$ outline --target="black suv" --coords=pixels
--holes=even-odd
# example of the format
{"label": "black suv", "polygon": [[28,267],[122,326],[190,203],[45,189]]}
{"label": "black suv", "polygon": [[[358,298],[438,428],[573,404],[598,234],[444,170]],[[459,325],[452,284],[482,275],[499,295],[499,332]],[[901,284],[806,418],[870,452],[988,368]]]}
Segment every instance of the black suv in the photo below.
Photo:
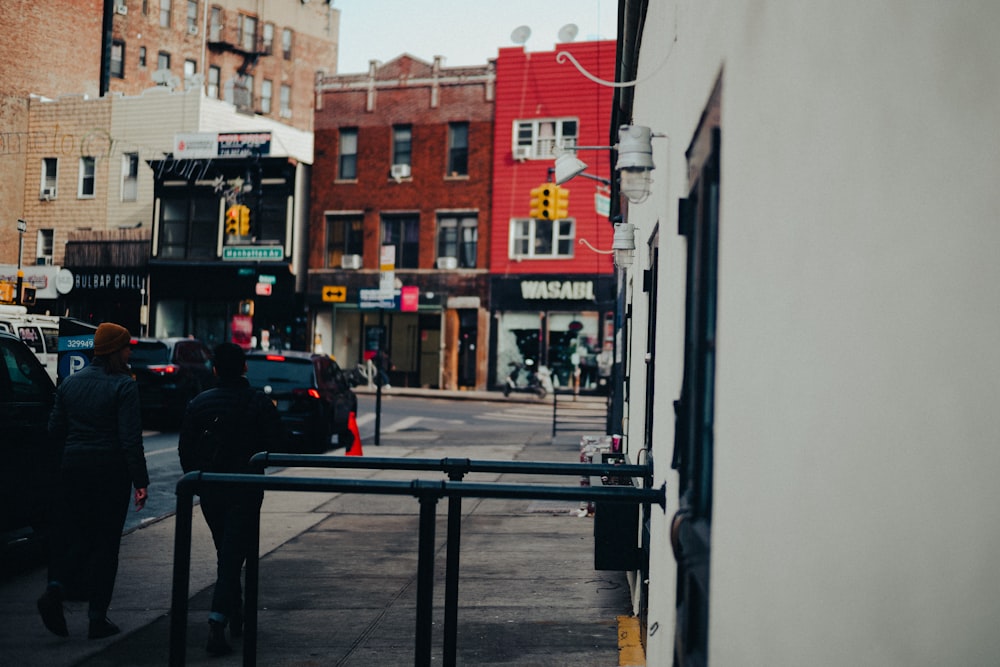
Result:
{"label": "black suv", "polygon": [[348,423],[349,413],[357,411],[357,399],[339,365],[329,356],[304,352],[288,351],[273,352],[253,351],[247,354],[247,378],[252,386],[262,390],[271,397],[289,434],[292,450],[304,453],[322,453],[331,448],[331,434],[337,434],[340,446],[352,442]]}
{"label": "black suv", "polygon": [[48,417],[54,402],[55,386],[44,367],[21,339],[11,334],[0,332],[0,429],[4,433],[0,440],[0,456],[4,462],[0,466],[0,534],[3,538],[1,546],[13,541],[43,534],[49,520],[50,502],[58,472],[58,451],[47,432]]}
{"label": "black suv", "polygon": [[167,419],[170,426],[179,424],[187,404],[198,393],[215,385],[211,351],[197,338],[134,338],[131,342],[132,353],[129,362],[138,384],[143,420]]}

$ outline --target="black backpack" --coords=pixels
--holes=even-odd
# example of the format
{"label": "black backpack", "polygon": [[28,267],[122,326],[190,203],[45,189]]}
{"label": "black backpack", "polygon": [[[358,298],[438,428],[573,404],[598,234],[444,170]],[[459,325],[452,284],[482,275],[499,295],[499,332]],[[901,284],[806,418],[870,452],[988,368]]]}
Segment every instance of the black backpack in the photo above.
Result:
{"label": "black backpack", "polygon": [[240,459],[239,439],[247,433],[242,420],[249,412],[249,405],[255,391],[250,389],[228,413],[214,416],[206,425],[199,436],[195,450],[195,462],[198,470],[205,472],[245,472],[248,462]]}

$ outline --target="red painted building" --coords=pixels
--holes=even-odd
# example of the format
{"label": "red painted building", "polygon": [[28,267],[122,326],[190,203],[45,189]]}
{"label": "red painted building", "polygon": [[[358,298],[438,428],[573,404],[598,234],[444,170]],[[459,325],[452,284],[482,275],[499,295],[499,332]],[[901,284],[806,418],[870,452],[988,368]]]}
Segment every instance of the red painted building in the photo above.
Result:
{"label": "red painted building", "polygon": [[[566,388],[578,380],[582,389],[595,388],[605,372],[612,342],[615,293],[614,265],[610,255],[592,251],[587,244],[601,250],[610,250],[614,230],[608,219],[607,186],[598,180],[611,178],[608,129],[614,90],[590,80],[571,63],[572,59],[595,78],[613,82],[617,42],[610,40],[560,44],[553,52],[525,52],[523,47],[501,48],[496,62],[497,78],[493,143],[492,231],[490,240],[491,302],[491,376],[498,382],[510,371],[510,363],[530,359],[551,369],[555,384]],[[561,186],[569,193],[566,218],[546,219],[531,216],[531,190],[553,180],[551,170],[559,151],[576,147],[605,147],[597,150],[579,150],[577,157],[589,165],[585,176],[579,176]]]}

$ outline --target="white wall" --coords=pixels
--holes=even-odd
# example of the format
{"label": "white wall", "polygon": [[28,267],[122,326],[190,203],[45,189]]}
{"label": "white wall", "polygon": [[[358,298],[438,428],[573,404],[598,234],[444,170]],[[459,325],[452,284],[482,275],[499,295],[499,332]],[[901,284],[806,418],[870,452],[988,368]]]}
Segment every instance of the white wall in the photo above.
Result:
{"label": "white wall", "polygon": [[[677,487],[669,465],[674,429],[669,404],[680,392],[685,247],[676,233],[676,199],[687,194],[684,152],[717,78],[722,80],[722,171],[709,660],[711,665],[1000,665],[1000,574],[1000,531],[990,517],[999,500],[1000,297],[1000,131],[997,126],[1000,106],[1000,5],[994,2],[758,2],[730,0],[724,3],[651,2],[644,35],[635,122],[671,136],[654,142],[654,196],[629,212],[640,240],[661,224],[661,290],[657,336],[657,479]],[[675,565],[665,528],[676,502],[654,525],[651,588],[648,664],[671,664]],[[630,447],[641,441],[641,422],[630,423]]]}

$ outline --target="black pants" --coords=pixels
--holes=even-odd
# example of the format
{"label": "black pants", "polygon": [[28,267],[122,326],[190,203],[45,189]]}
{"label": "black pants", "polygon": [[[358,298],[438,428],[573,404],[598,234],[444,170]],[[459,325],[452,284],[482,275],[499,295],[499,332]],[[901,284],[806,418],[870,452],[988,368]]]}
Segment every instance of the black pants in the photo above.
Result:
{"label": "black pants", "polygon": [[89,601],[88,617],[92,620],[104,619],[110,605],[118,569],[121,537],[131,498],[131,481],[124,466],[117,470],[61,470],[59,502],[55,510],[55,524],[50,545],[49,581],[61,584],[68,599],[85,599]]}
{"label": "black pants", "polygon": [[258,519],[263,496],[260,492],[233,491],[216,489],[202,494],[200,501],[202,512],[210,529],[217,554],[217,577],[211,605],[212,616],[221,622],[227,621],[242,605],[241,571],[256,536],[255,523]]}

